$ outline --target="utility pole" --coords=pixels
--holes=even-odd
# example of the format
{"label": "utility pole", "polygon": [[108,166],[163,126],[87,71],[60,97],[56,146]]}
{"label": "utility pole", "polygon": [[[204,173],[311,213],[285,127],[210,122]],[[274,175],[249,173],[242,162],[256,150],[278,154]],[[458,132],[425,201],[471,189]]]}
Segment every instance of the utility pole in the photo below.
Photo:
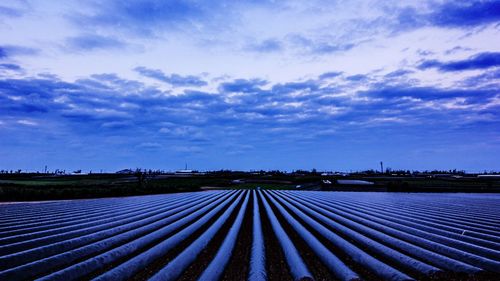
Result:
{"label": "utility pole", "polygon": [[381,160],[380,165],[381,172],[383,175],[384,171],[383,166],[383,162]]}

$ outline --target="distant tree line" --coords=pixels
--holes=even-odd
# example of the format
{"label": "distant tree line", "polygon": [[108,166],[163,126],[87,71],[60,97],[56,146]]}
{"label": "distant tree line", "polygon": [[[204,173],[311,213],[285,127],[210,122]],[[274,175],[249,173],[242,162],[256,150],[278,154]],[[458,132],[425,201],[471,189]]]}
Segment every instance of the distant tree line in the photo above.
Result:
{"label": "distant tree line", "polygon": [[[383,173],[381,171],[373,169],[357,171],[350,171],[349,173],[334,171],[319,171],[315,169],[307,170],[301,169],[289,171],[273,170],[253,170],[247,171],[224,169],[204,172],[204,174],[221,176],[222,175],[234,175],[238,174],[245,175],[251,174],[256,175],[313,175],[320,175],[324,173],[331,174],[369,175],[392,175],[407,176],[423,174],[433,175],[440,174],[462,175],[473,174],[500,174],[500,171],[484,171],[481,173],[468,173],[463,170],[452,169],[446,170],[425,170],[421,171],[417,170],[410,170],[386,168]],[[135,169],[126,169],[115,172],[117,173],[135,175],[139,174],[152,175],[172,174],[174,172],[158,169],[147,169],[137,168]],[[40,174],[61,175],[65,175],[68,173],[63,169],[57,169],[53,171],[39,172],[41,171],[24,171],[21,169],[11,170],[1,169],[0,174]],[[71,172],[73,174],[82,174],[82,169]],[[192,174],[201,173],[197,170],[191,170]],[[93,174],[92,170],[90,170],[88,174]]]}

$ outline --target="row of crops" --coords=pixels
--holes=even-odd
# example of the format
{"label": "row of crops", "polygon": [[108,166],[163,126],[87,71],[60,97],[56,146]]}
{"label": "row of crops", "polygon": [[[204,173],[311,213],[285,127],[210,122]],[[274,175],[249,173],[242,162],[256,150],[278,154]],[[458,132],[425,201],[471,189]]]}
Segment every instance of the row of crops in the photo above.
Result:
{"label": "row of crops", "polygon": [[79,280],[84,279],[107,280],[347,280],[495,279],[500,271],[500,196],[484,194],[413,194],[342,192],[228,190],[121,198],[34,203],[0,204],[0,280]]}

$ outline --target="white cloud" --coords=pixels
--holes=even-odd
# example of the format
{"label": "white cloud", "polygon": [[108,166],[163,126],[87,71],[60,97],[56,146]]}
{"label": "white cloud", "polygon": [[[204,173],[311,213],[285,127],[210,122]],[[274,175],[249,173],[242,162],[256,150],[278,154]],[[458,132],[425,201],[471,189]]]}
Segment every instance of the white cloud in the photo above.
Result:
{"label": "white cloud", "polygon": [[21,125],[30,126],[38,126],[38,123],[34,121],[25,119],[19,119],[21,120],[17,120],[16,123]]}

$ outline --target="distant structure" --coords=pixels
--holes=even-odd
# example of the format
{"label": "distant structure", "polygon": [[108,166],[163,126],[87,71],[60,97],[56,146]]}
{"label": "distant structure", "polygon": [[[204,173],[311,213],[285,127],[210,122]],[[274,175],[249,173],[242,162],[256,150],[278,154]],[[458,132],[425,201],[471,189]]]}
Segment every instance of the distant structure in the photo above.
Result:
{"label": "distant structure", "polygon": [[129,169],[122,169],[124,170],[117,171],[116,174],[133,174],[134,172],[133,170]]}
{"label": "distant structure", "polygon": [[188,166],[186,162],[185,164],[185,168],[180,170],[178,170],[174,173],[177,174],[193,174],[194,171],[190,169],[188,169]]}
{"label": "distant structure", "polygon": [[183,169],[184,170],[179,170],[174,173],[176,174],[193,174],[194,172],[193,170]]}
{"label": "distant structure", "polygon": [[336,181],[338,182],[337,183],[341,185],[374,185],[374,182],[371,182],[363,180],[350,180],[348,179],[344,180],[340,179]]}
{"label": "distant structure", "polygon": [[323,176],[343,176],[341,177],[349,176],[349,173],[337,172],[324,172],[320,175]]}
{"label": "distant structure", "polygon": [[380,165],[382,175],[384,172],[383,166],[383,162],[381,160]]}
{"label": "distant structure", "polygon": [[485,174],[481,175],[477,175],[477,178],[492,179],[500,179],[500,174]]}
{"label": "distant structure", "polygon": [[196,170],[188,169],[188,165],[186,163],[184,169],[175,171],[175,175],[185,176],[190,175],[204,175],[207,173],[203,172],[200,172]]}

